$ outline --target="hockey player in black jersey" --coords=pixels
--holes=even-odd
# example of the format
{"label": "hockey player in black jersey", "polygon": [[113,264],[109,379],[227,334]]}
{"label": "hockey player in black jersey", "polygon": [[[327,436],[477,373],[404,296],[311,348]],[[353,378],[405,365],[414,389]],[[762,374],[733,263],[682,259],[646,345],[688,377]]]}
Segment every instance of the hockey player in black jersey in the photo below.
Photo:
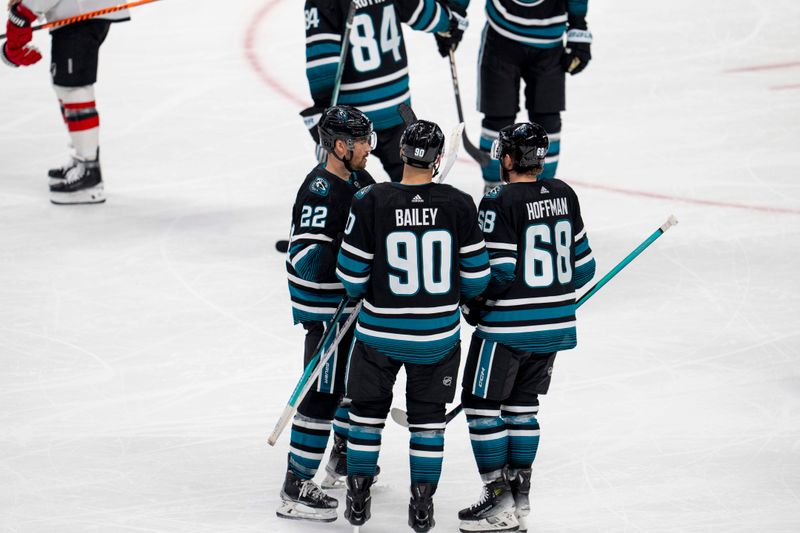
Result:
{"label": "hockey player in black jersey", "polygon": [[[403,174],[403,164],[397,149],[404,125],[396,106],[402,103],[410,104],[408,64],[402,28],[402,22],[415,30],[435,33],[438,42],[445,38],[451,47],[457,46],[466,27],[466,11],[457,5],[448,8],[446,0],[358,0],[337,103],[352,105],[362,110],[373,122],[379,139],[374,154],[378,156],[392,181],[400,181]],[[346,17],[352,0],[305,0],[306,37],[306,73],[314,105],[301,113],[312,135],[321,111],[329,105],[334,92]]]}
{"label": "hockey player in black jersey", "polygon": [[538,124],[518,123],[502,128],[494,145],[492,156],[499,160],[504,181],[510,182],[488,192],[480,203],[479,216],[491,262],[491,281],[480,301],[473,300],[468,306],[468,321],[477,325],[466,362],[462,384],[462,401],[468,422],[472,448],[484,486],[480,501],[459,512],[462,532],[526,530],[523,519],[528,515],[531,468],[539,444],[538,395],[546,393],[549,387],[556,352],[576,347],[575,291],[591,280],[596,269],[575,191],[559,179],[539,180],[548,148],[547,132]]}
{"label": "hockey player in black jersey", "polygon": [[[565,72],[573,75],[583,71],[591,58],[592,33],[588,30],[586,19],[588,0],[485,0],[487,23],[483,31],[479,59],[478,109],[483,115],[480,148],[488,153],[500,129],[515,122],[519,107],[520,80],[525,83],[525,104],[529,120],[544,127],[549,136],[550,144],[540,179],[552,178],[556,175],[561,143],[561,113],[565,108]],[[495,160],[482,169],[487,191],[500,183],[500,168]],[[468,5],[470,0],[452,0]]]}
{"label": "hockey player in black jersey", "polygon": [[[364,170],[370,152],[375,145],[375,137],[370,120],[361,112],[348,106],[336,106],[326,110],[319,124],[319,134],[322,146],[328,153],[327,161],[310,172],[299,189],[293,209],[291,239],[286,261],[294,322],[302,324],[306,331],[304,365],[315,356],[314,350],[324,333],[325,323],[331,320],[338,304],[345,295],[344,287],[335,276],[336,260],[352,197],[361,188],[373,184],[375,180]],[[320,521],[332,521],[336,519],[337,500],[328,496],[314,483],[313,478],[323,458],[334,417],[334,446],[327,469],[330,478],[346,474],[346,443],[348,423],[348,410],[346,401],[337,409],[343,394],[347,352],[353,330],[343,339],[323,370],[315,386],[299,405],[292,427],[287,473],[281,493],[282,502],[276,513],[279,517]]]}
{"label": "hockey player in black jersey", "polygon": [[409,507],[409,525],[417,532],[426,532],[434,526],[433,499],[440,476],[444,447],[445,405],[454,398],[460,355],[460,332],[459,299],[478,296],[490,280],[488,256],[477,220],[477,213],[472,198],[451,186],[431,183],[439,164],[445,137],[437,125],[419,120],[408,127],[402,136],[401,151],[405,166],[402,182],[376,184],[355,194],[338,259],[337,274],[351,297],[364,297],[348,365],[347,392],[352,401],[347,459],[347,498],[345,517],[357,527],[370,518],[370,491],[381,444],[381,435],[392,400],[392,390],[399,367],[405,366],[407,380],[406,397],[410,435],[410,462],[411,496]]}

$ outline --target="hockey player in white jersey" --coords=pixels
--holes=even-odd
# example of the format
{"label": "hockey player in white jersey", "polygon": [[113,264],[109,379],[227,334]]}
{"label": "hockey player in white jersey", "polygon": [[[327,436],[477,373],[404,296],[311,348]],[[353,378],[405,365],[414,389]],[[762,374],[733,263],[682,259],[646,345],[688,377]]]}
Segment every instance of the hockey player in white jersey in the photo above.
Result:
{"label": "hockey player in white jersey", "polygon": [[[52,81],[69,135],[73,152],[68,163],[61,167],[49,171],[51,201],[56,204],[100,203],[105,201],[99,158],[99,118],[95,100],[94,85],[97,79],[99,49],[106,37],[111,23],[129,20],[128,10],[122,10],[89,20],[67,25],[51,31],[51,70]],[[31,66],[42,58],[40,51],[31,45],[33,24],[40,15],[50,22],[118,5],[117,0],[10,0],[7,27],[8,37],[0,55],[5,63],[12,67]]]}

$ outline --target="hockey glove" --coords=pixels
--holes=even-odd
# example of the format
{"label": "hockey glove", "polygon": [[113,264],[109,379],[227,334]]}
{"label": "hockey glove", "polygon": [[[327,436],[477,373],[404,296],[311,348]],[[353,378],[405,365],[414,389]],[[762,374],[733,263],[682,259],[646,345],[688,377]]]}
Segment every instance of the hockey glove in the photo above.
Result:
{"label": "hockey glove", "polygon": [[43,57],[37,48],[29,44],[32,39],[32,24],[38,16],[21,3],[16,3],[9,9],[7,25],[7,39],[2,49],[2,60],[10,66],[15,67],[32,65]]}
{"label": "hockey glove", "polygon": [[451,50],[455,51],[463,37],[464,32],[468,26],[468,21],[466,17],[466,11],[462,8],[454,6],[447,7],[449,22],[449,27],[446,32],[438,33],[434,35],[440,55],[447,58]]}
{"label": "hockey glove", "polygon": [[303,118],[305,126],[306,126],[314,142],[318,145],[320,141],[317,127],[321,118],[324,109],[316,106],[312,106],[301,111],[299,115]]}
{"label": "hockey glove", "polygon": [[567,40],[564,53],[562,57],[562,64],[565,72],[574,75],[584,70],[591,58],[591,53],[590,48],[592,41],[592,35],[589,30],[571,29],[567,32]]}
{"label": "hockey glove", "polygon": [[461,306],[461,310],[464,317],[468,324],[472,326],[476,326],[481,318],[481,313],[485,307],[484,302],[486,301],[479,297],[477,297],[463,302]]}

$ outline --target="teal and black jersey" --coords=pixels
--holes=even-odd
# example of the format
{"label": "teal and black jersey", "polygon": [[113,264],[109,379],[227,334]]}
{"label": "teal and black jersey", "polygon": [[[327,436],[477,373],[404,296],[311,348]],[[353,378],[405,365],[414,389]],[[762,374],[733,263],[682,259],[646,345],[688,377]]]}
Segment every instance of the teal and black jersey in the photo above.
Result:
{"label": "teal and black jersey", "polygon": [[537,48],[553,48],[561,46],[567,29],[586,29],[586,17],[588,6],[588,0],[486,0],[487,26],[504,37]]}
{"label": "teal and black jersey", "polygon": [[490,279],[489,260],[482,234],[477,222],[477,212],[473,201],[468,195],[448,185],[432,184],[413,186],[394,183],[382,183],[362,190],[355,195],[338,258],[337,273],[350,296],[364,298],[355,334],[358,339],[388,356],[404,362],[423,364],[436,363],[449,353],[460,337],[459,300],[473,298],[484,291]]}
{"label": "teal and black jersey", "polygon": [[335,275],[336,260],[340,239],[344,230],[352,197],[361,188],[375,183],[367,171],[354,172],[348,182],[325,170],[322,164],[314,168],[307,176],[297,194],[293,209],[290,242],[286,263],[294,323],[330,320],[337,306],[345,294],[344,287]]}
{"label": "teal and black jersey", "polygon": [[523,351],[545,353],[568,349],[576,347],[575,291],[590,281],[595,274],[595,263],[581,215],[578,199],[573,190],[561,180],[550,179],[545,181],[508,184],[489,191],[480,203],[479,218],[490,257],[492,277],[486,296],[486,308],[482,311],[476,334],[480,338],[495,341]]}
{"label": "teal and black jersey", "polygon": [[[443,32],[449,28],[448,14],[441,0],[357,0],[357,8],[350,36],[350,50],[346,59],[337,104],[347,104],[359,108],[373,121],[375,130],[385,130],[403,123],[396,107],[402,103],[410,104],[408,65],[401,23],[405,23],[413,29],[428,32]],[[330,106],[341,49],[345,20],[351,0],[305,0],[306,37],[306,73],[315,107],[324,108]]]}

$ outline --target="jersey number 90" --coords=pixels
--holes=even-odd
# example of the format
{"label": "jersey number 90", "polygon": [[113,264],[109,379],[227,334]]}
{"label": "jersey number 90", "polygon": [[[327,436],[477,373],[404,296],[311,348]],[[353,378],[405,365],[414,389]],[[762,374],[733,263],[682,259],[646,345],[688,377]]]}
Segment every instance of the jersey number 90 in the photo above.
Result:
{"label": "jersey number 90", "polygon": [[402,273],[402,275],[389,274],[389,287],[395,295],[410,296],[418,293],[421,285],[428,294],[447,294],[451,288],[452,248],[452,236],[446,230],[433,230],[425,233],[419,238],[413,232],[401,231],[390,233],[387,237],[387,261],[390,267]]}

